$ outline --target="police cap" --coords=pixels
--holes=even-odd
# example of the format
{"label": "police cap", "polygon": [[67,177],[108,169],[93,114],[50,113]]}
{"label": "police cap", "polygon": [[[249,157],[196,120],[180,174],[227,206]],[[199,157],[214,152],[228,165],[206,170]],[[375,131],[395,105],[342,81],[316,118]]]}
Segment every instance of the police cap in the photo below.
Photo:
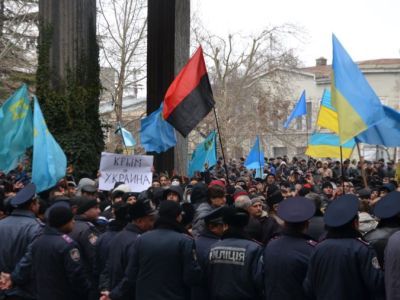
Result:
{"label": "police cap", "polygon": [[35,195],[36,191],[36,185],[32,183],[30,183],[21,190],[11,199],[10,204],[15,207],[22,205],[33,199]]}
{"label": "police cap", "polygon": [[280,218],[286,222],[293,223],[299,223],[304,222],[308,220],[313,217],[316,209],[314,204],[311,200],[304,197],[291,197],[281,202],[278,207],[277,214]]}
{"label": "police cap", "polygon": [[245,210],[241,208],[229,207],[224,209],[223,219],[224,223],[229,225],[232,226],[241,228],[245,227],[248,223],[250,217],[248,211]]}
{"label": "police cap", "polygon": [[223,224],[223,207],[219,207],[211,211],[211,212],[204,216],[204,222],[207,224],[213,223],[214,224]]}
{"label": "police cap", "polygon": [[341,196],[332,202],[327,208],[326,212],[324,216],[324,221],[327,226],[332,227],[339,227],[344,225],[351,221],[358,213],[359,201],[355,195],[351,194],[347,194]]}
{"label": "police cap", "polygon": [[375,216],[376,216],[382,219],[385,219],[393,217],[400,213],[400,192],[396,191],[394,191],[389,193],[383,197],[377,202],[375,206],[374,211]]}

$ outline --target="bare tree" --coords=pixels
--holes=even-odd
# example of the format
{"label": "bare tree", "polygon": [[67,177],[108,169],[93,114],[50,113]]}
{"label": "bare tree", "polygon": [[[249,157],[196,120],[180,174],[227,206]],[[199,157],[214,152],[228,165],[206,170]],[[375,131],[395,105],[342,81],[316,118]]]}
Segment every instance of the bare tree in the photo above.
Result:
{"label": "bare tree", "polygon": [[[294,50],[286,47],[285,43],[288,37],[296,36],[298,29],[290,24],[286,24],[265,29],[255,36],[245,36],[229,34],[227,38],[216,36],[199,26],[193,29],[195,41],[203,47],[207,62],[208,70],[216,103],[216,107],[220,123],[224,145],[229,155],[234,156],[242,155],[244,141],[249,142],[254,139],[255,135],[274,131],[273,121],[281,120],[285,116],[289,103],[285,101],[290,94],[290,87],[285,73],[278,70],[297,67],[298,59],[294,54]],[[215,126],[214,116],[210,116],[197,128],[203,135]]]}
{"label": "bare tree", "polygon": [[1,93],[8,93],[15,88],[15,84],[20,84],[20,81],[29,79],[26,75],[34,76],[34,72],[37,63],[36,54],[36,41],[38,34],[38,0],[0,0],[0,70],[2,89]]}
{"label": "bare tree", "polygon": [[122,110],[123,98],[127,93],[136,98],[138,89],[145,76],[146,51],[147,7],[147,1],[143,0],[98,0],[99,17],[98,29],[101,41],[100,43],[102,51],[101,56],[101,65],[111,69],[115,77],[111,76],[107,85],[112,86],[112,90],[108,91],[111,95],[113,102],[116,121],[122,123]]}

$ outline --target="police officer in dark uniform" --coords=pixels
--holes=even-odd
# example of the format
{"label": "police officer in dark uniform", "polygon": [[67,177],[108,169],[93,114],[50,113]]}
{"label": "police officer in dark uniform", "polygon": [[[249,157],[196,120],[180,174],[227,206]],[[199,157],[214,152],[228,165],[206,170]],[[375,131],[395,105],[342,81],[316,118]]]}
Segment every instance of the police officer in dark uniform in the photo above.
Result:
{"label": "police officer in dark uniform", "polygon": [[303,282],[307,272],[308,262],[316,244],[311,237],[305,234],[309,224],[308,220],[312,218],[315,212],[315,206],[312,200],[302,197],[293,197],[282,201],[278,207],[277,214],[284,222],[283,229],[281,235],[268,243],[264,251],[264,277],[265,299],[271,300],[300,299],[306,299],[303,289]]}
{"label": "police officer in dark uniform", "polygon": [[16,299],[34,299],[34,287],[31,278],[31,247],[33,242],[42,232],[42,224],[36,219],[36,215],[39,210],[39,203],[35,196],[36,188],[35,184],[28,184],[10,200],[10,204],[15,207],[10,216],[0,220],[0,270],[1,274],[0,287],[0,297]]}
{"label": "police officer in dark uniform", "polygon": [[262,299],[262,245],[254,241],[245,233],[244,228],[248,223],[250,218],[249,214],[245,209],[230,207],[225,209],[223,220],[227,224],[228,228],[224,233],[221,240],[211,247],[207,264],[207,276],[209,284],[210,299],[215,300],[239,300]]}
{"label": "police officer in dark uniform", "polygon": [[74,224],[73,215],[70,209],[64,206],[58,206],[51,209],[48,216],[48,226],[45,227],[43,234],[34,243],[32,249],[32,260],[36,278],[36,284],[38,299],[43,300],[55,300],[88,299],[88,294],[91,288],[89,279],[84,271],[77,243],[70,238],[67,234],[73,229]]}
{"label": "police officer in dark uniform", "polygon": [[[212,245],[219,241],[223,234],[225,227],[223,221],[223,214],[224,206],[219,208],[215,209],[206,215],[205,214],[204,219],[205,227],[197,239],[195,239],[196,252],[199,264],[204,271],[208,259],[208,255]],[[197,286],[192,288],[192,296],[191,300],[201,300],[208,299],[208,293],[207,282],[203,275],[203,280],[201,286]]]}
{"label": "police officer in dark uniform", "polygon": [[[96,255],[95,246],[97,239],[100,234],[94,224],[100,213],[99,205],[96,199],[90,199],[83,197],[77,197],[73,199],[77,204],[77,214],[75,217],[75,225],[72,231],[69,235],[78,244],[81,254],[81,259],[86,271],[91,279],[92,287],[97,287],[98,285],[96,275],[98,273],[96,269],[95,260]],[[98,296],[94,290],[90,295],[90,299],[98,299]]]}
{"label": "police officer in dark uniform", "polygon": [[185,300],[190,299],[190,288],[194,285],[199,284],[201,279],[201,269],[197,262],[195,251],[194,240],[188,233],[181,223],[182,217],[182,209],[180,205],[173,201],[162,201],[159,208],[159,217],[154,225],[155,229],[145,233],[138,238],[134,247],[133,264],[131,270],[133,275],[133,281],[136,281],[136,299],[169,300]]}
{"label": "police officer in dark uniform", "polygon": [[362,240],[361,235],[358,230],[358,211],[359,203],[358,198],[354,195],[346,194],[333,201],[328,207],[324,217],[324,221],[328,229],[326,239],[320,242],[315,248],[313,255],[311,256],[307,274],[304,285],[307,296],[313,299],[329,300],[338,299],[344,300],[357,299],[376,299],[384,296],[384,281],[383,272],[380,266],[375,252],[371,246],[366,242]]}
{"label": "police officer in dark uniform", "polygon": [[125,203],[117,203],[113,205],[113,213],[115,217],[112,221],[108,224],[107,229],[104,233],[100,235],[96,242],[96,263],[95,261],[96,267],[97,275],[99,275],[104,271],[109,255],[110,248],[115,246],[112,241],[115,237],[127,224],[127,218],[129,205]]}
{"label": "police officer in dark uniform", "polygon": [[106,269],[102,277],[101,284],[104,297],[103,299],[107,299],[107,296],[112,299],[131,300],[135,299],[135,284],[134,279],[130,276],[134,274],[129,273],[129,269],[132,263],[134,245],[138,237],[145,232],[153,228],[156,212],[150,204],[150,200],[142,200],[137,202],[133,205],[129,205],[129,210],[128,215],[130,221],[122,231],[115,236],[111,243]]}
{"label": "police officer in dark uniform", "polygon": [[367,233],[363,238],[368,241],[375,250],[376,251],[379,262],[382,267],[384,266],[384,254],[386,246],[388,240],[392,234],[400,229],[400,192],[396,191],[393,191],[383,197],[376,204],[374,210],[374,215],[380,219],[377,228]]}

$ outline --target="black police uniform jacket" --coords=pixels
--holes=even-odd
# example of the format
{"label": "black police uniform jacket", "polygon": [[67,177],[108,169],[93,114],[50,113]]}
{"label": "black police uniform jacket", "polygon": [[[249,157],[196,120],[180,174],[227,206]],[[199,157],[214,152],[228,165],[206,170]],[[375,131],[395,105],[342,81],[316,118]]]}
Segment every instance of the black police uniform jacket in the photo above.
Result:
{"label": "black police uniform jacket", "polygon": [[[200,235],[195,241],[196,252],[198,261],[202,269],[204,272],[208,259],[208,255],[211,248],[214,244],[220,240],[220,237],[209,231],[206,227]],[[205,300],[209,299],[206,276],[203,271],[203,275],[202,281],[200,286],[196,286],[192,288],[192,295],[191,300]]]}
{"label": "black police uniform jacket", "polygon": [[264,250],[263,256],[264,268],[264,289],[266,299],[271,300],[277,299],[278,300],[307,299],[303,289],[303,282],[305,278],[310,257],[316,244],[309,236],[300,233],[284,230],[280,236],[270,241]]}
{"label": "black police uniform jacket", "polygon": [[261,299],[262,293],[262,245],[249,239],[245,233],[240,231],[235,231],[230,228],[224,234],[223,239],[212,246],[207,264],[207,274],[209,290],[211,295],[210,299],[221,300],[234,300]]}
{"label": "black police uniform jacket", "polygon": [[362,299],[382,299],[384,292],[384,281],[383,272],[380,267],[375,251],[365,242],[361,238],[359,233],[355,231],[337,233],[328,232],[326,239],[319,243],[315,248],[313,255],[311,256],[306,278],[304,282],[304,287],[307,295],[312,299],[330,300],[337,299],[345,300]]}
{"label": "black police uniform jacket", "polygon": [[378,260],[381,266],[384,266],[384,256],[385,250],[388,240],[392,234],[399,230],[400,230],[400,223],[396,220],[381,220],[377,228],[367,233],[364,237],[365,240],[369,242],[376,252],[377,254]]}
{"label": "black police uniform jacket", "polygon": [[85,268],[90,277],[94,282],[95,266],[96,251],[95,247],[99,234],[99,232],[93,224],[80,216],[75,216],[75,224],[73,230],[69,235],[78,245],[81,252],[81,258]]}
{"label": "black police uniform jacket", "polygon": [[166,220],[161,217],[156,221],[155,228],[157,229],[145,233],[138,238],[134,247],[133,264],[128,272],[132,272],[134,281],[136,282],[136,299],[141,300],[149,299],[154,300],[185,300],[190,299],[190,287],[199,284],[201,279],[201,270],[197,260],[193,238],[185,233],[185,229],[183,228],[175,221]]}
{"label": "black police uniform jacket", "polygon": [[96,254],[95,258],[96,274],[98,276],[104,271],[107,261],[109,255],[109,251],[111,246],[111,242],[116,235],[121,231],[126,223],[114,220],[109,223],[106,231],[99,236],[96,242],[95,247]]}
{"label": "black police uniform jacket", "polygon": [[108,286],[104,288],[111,291],[110,296],[111,299],[127,299],[131,300],[135,299],[135,282],[128,272],[124,272],[131,267],[133,255],[133,248],[137,238],[143,233],[136,225],[129,223],[122,231],[118,233],[112,241],[112,245],[110,251],[105,273],[108,278]]}
{"label": "black police uniform jacket", "polygon": [[51,227],[46,227],[42,236],[37,239],[33,245],[32,250],[32,256],[33,266],[36,277],[36,283],[38,299],[43,300],[69,300],[73,299],[80,300],[88,299],[88,293],[91,288],[91,284],[87,275],[84,270],[82,263],[79,249],[77,243],[68,236]]}
{"label": "black police uniform jacket", "polygon": [[15,209],[10,215],[0,221],[0,272],[11,273],[11,277],[13,281],[13,288],[4,292],[0,291],[0,299],[2,294],[2,293],[9,296],[17,296],[24,297],[28,299],[33,298],[34,294],[33,283],[31,280],[31,248],[33,241],[42,233],[43,225],[35,217],[33,213],[27,210]]}

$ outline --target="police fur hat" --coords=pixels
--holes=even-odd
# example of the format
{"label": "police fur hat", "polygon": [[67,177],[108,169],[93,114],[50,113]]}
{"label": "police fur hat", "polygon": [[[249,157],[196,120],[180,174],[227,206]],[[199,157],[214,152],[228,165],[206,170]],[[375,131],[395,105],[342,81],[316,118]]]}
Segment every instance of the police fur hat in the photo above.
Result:
{"label": "police fur hat", "polygon": [[85,197],[75,197],[74,201],[75,200],[77,204],[77,214],[79,215],[84,213],[90,209],[98,205],[97,200],[95,199],[89,199]]}
{"label": "police fur hat", "polygon": [[159,207],[159,214],[160,218],[163,218],[175,220],[182,212],[182,210],[181,206],[177,203],[173,201],[162,201]]}
{"label": "police fur hat", "polygon": [[48,221],[49,226],[56,228],[59,228],[68,223],[73,219],[73,214],[70,209],[64,206],[58,206],[50,209],[47,221]]}
{"label": "police fur hat", "polygon": [[224,210],[223,219],[224,223],[229,225],[229,226],[241,228],[245,227],[248,223],[250,218],[248,211],[241,208],[229,207]]}

